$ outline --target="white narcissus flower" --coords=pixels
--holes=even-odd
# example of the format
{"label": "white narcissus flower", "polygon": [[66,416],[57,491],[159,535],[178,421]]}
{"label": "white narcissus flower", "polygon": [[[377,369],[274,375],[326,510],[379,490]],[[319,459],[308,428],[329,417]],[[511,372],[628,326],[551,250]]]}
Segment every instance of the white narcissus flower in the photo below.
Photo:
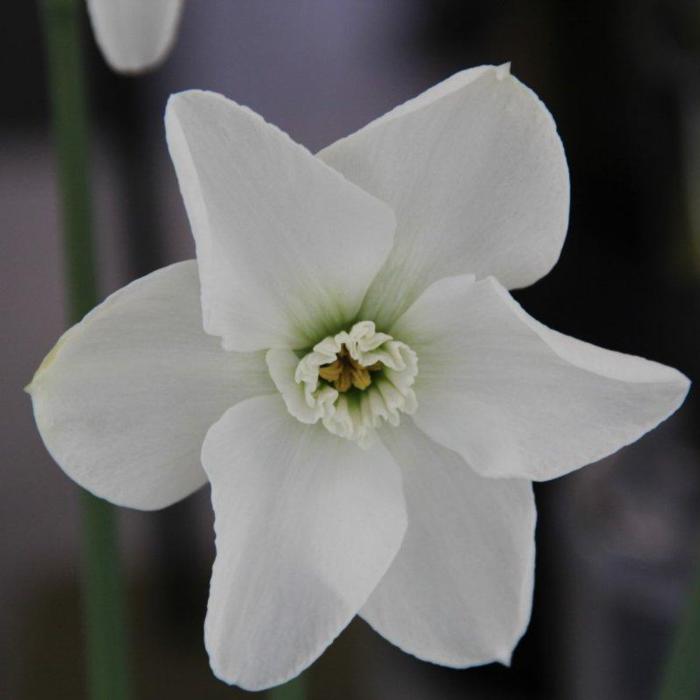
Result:
{"label": "white narcissus flower", "polygon": [[549,271],[559,256],[568,220],[569,182],[565,156],[552,119],[543,104],[504,67],[478,67],[459,73],[314,156],[251,111],[215,94],[191,90],[171,97],[166,115],[168,141],[196,242],[198,258],[159,270],[116,292],[63,336],[30,384],[37,425],[50,452],[70,477],[95,494],[118,504],[143,509],[162,508],[211,481],[217,549],[204,634],[212,666],[218,677],[251,690],[289,680],[312,662],[357,613],[392,643],[422,659],[458,668],[508,659],[529,620],[533,585],[535,508],[530,481],[552,479],[611,453],[657,425],[681,404],[690,384],[682,374],[664,365],[598,348],[554,332],[528,316],[506,290],[531,284]]}
{"label": "white narcissus flower", "polygon": [[139,73],[155,67],[166,57],[174,42],[185,0],[87,0],[88,13],[96,40],[107,62],[113,70],[123,73]]}

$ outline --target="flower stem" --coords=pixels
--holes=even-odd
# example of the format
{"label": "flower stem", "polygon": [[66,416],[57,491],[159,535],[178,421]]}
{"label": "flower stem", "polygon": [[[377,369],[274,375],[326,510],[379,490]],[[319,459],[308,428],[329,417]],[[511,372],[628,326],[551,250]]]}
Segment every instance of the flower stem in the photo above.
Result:
{"label": "flower stem", "polygon": [[700,695],[700,567],[691,591],[685,614],[677,630],[665,669],[659,696],[659,700],[696,700]]}
{"label": "flower stem", "polygon": [[281,686],[271,689],[268,693],[269,700],[305,700],[306,696],[306,676],[302,675]]}
{"label": "flower stem", "polygon": [[130,678],[127,655],[124,594],[117,542],[117,531],[114,509],[110,504],[83,491],[81,495],[83,532],[84,568],[84,611],[86,626],[89,697],[93,700],[126,700],[131,697]]}
{"label": "flower stem", "polygon": [[[75,324],[98,302],[91,224],[88,155],[88,122],[80,22],[84,3],[80,0],[40,0],[45,40],[59,191],[61,197],[67,298],[70,320]],[[118,551],[116,526],[113,507],[84,491],[81,495],[83,538],[83,599],[86,635],[89,697],[93,700],[125,700],[130,697],[130,679],[127,666],[124,596]]]}

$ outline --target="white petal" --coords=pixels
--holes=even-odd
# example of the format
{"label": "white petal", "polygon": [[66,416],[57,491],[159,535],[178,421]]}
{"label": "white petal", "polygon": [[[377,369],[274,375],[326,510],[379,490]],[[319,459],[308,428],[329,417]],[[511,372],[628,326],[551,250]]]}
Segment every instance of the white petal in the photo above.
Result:
{"label": "white petal", "polygon": [[183,0],[86,0],[89,14],[96,40],[108,64],[116,71],[126,73],[137,73],[153,68],[163,60],[172,46],[178,28],[180,16],[184,5]]}
{"label": "white petal", "polygon": [[392,565],[362,610],[361,615],[382,635],[405,651],[425,660],[446,666],[465,667],[496,661],[508,663],[513,648],[527,627],[531,608],[535,552],[534,533],[536,512],[531,483],[525,480],[489,479],[476,475],[457,454],[435,443],[406,418],[398,428],[382,430],[382,439],[402,469],[408,519],[408,526],[402,546]]}
{"label": "white petal", "polygon": [[261,117],[215,93],[192,91],[171,96],[165,117],[168,141],[196,243],[201,276],[205,331],[223,337],[224,347],[243,351],[274,347],[305,348],[346,326],[355,317],[368,286],[391,248],[395,223],[391,209],[347,181]]}
{"label": "white petal", "polygon": [[400,470],[381,444],[366,452],[355,444],[331,435],[321,425],[305,426],[288,414],[280,397],[253,398],[229,410],[208,432],[202,451],[203,463],[211,482],[215,522],[217,555],[213,570],[205,632],[206,644],[214,673],[221,679],[251,690],[272,686],[292,678],[314,661],[355,615],[388,568],[400,546],[406,525]]}
{"label": "white petal", "polygon": [[184,497],[207,481],[200,464],[200,449],[207,430],[229,407],[246,398],[275,391],[266,369],[263,355],[223,352],[218,341],[202,331],[196,262],[189,261],[164,268],[134,282],[112,295],[63,335],[37,372],[30,386],[36,422],[48,450],[68,475],[87,490],[114,503],[141,509],[162,508]]}
{"label": "white petal", "polygon": [[529,285],[547,273],[557,261],[566,233],[569,203],[569,178],[564,152],[551,115],[533,92],[508,73],[508,66],[492,67],[486,66],[461,72],[323,151],[318,155],[357,185],[392,205],[398,219],[394,249],[371,288],[360,315],[374,320],[383,331],[410,305],[429,284],[447,275],[473,273],[480,277],[494,275],[509,288]]}
{"label": "white petal", "polygon": [[554,478],[599,459],[632,442],[664,420],[680,406],[688,390],[689,380],[676,370],[647,360],[599,348],[554,332],[528,316],[493,277],[476,283],[464,277],[453,277],[433,284],[389,332],[410,344],[419,357],[420,370],[415,387],[419,405],[415,418],[416,424],[437,441],[456,451],[477,471],[487,476],[508,476],[544,480]]}

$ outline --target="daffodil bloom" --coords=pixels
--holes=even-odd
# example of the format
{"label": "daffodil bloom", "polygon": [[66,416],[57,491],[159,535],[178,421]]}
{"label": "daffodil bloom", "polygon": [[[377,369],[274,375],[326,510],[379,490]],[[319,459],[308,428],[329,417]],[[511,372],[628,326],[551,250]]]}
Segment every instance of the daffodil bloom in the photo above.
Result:
{"label": "daffodil bloom", "polygon": [[466,69],[314,156],[255,113],[216,94],[191,90],[171,97],[165,114],[168,141],[196,243],[197,261],[178,262],[136,281],[111,296],[64,335],[38,371],[30,387],[38,427],[50,453],[75,482],[113,503],[144,509],[162,508],[211,482],[217,546],[205,628],[206,647],[216,676],[251,690],[282,683],[310,664],[357,613],[388,640],[419,658],[456,668],[507,660],[529,621],[533,585],[535,508],[531,482],[560,476],[622,448],[658,424],[682,403],[689,381],[675,369],[568,338],[531,319],[506,290],[529,285],[547,273],[559,257],[568,221],[569,181],[564,152],[552,118],[537,96],[501,66]]}
{"label": "daffodil bloom", "polygon": [[118,72],[130,74],[143,72],[155,67],[163,61],[174,43],[184,2],[184,0],[87,0],[88,12],[96,41],[102,52],[105,59],[112,69]]}

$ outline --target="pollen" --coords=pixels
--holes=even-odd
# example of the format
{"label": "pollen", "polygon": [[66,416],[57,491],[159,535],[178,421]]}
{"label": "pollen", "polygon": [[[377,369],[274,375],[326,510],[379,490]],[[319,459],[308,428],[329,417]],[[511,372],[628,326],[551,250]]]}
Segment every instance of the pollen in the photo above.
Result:
{"label": "pollen", "polygon": [[319,367],[319,377],[331,384],[339,393],[346,393],[352,386],[362,391],[368,388],[372,382],[371,374],[380,371],[383,367],[383,363],[378,361],[367,367],[352,358],[344,343],[334,362]]}

